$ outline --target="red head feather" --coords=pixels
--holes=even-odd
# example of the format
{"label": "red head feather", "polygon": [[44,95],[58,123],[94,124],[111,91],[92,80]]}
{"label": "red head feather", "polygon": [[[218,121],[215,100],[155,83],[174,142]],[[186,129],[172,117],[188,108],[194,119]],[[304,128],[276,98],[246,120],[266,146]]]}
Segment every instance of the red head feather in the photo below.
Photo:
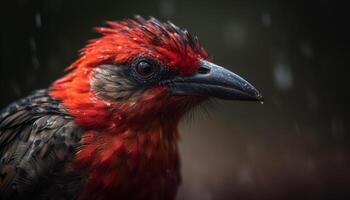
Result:
{"label": "red head feather", "polygon": [[[115,126],[116,118],[120,118],[121,113],[114,110],[121,106],[115,106],[112,113],[109,104],[116,104],[119,102],[107,102],[97,98],[91,91],[90,83],[90,79],[92,75],[93,68],[102,64],[122,64],[141,56],[146,56],[162,63],[175,71],[180,75],[185,76],[193,74],[199,66],[199,59],[208,59],[208,55],[200,45],[197,37],[193,37],[185,30],[180,29],[170,22],[163,23],[154,18],[147,20],[137,16],[135,19],[129,19],[119,22],[106,22],[111,27],[105,28],[96,28],[97,31],[102,34],[102,37],[92,40],[81,52],[81,57],[66,69],[75,69],[66,76],[56,82],[51,89],[51,95],[57,98],[62,99],[66,107],[70,110],[72,115],[76,117],[77,122],[82,126],[89,127],[106,127]],[[163,91],[159,88],[153,88],[153,96]]]}
{"label": "red head feather", "polygon": [[167,66],[176,70],[182,75],[188,75],[194,73],[198,66],[199,59],[207,59],[208,55],[200,45],[197,37],[192,37],[186,30],[182,30],[170,22],[162,23],[153,17],[147,21],[140,17],[135,17],[135,19],[128,19],[121,22],[107,22],[109,28],[102,27],[96,28],[97,32],[101,33],[103,37],[93,40],[83,49],[81,58],[72,64],[69,68],[80,67],[94,67],[99,64],[108,63],[123,63],[133,58],[144,55],[152,58],[163,63]]}

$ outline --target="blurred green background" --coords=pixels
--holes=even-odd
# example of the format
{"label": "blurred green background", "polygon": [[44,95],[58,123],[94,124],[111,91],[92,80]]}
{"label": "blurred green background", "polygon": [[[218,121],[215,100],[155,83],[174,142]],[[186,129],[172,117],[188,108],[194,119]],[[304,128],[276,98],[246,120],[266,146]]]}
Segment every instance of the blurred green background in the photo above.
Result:
{"label": "blurred green background", "polygon": [[154,16],[163,20],[168,20],[198,36],[201,42],[217,64],[227,67],[248,80],[260,90],[266,99],[265,103],[215,101],[208,109],[208,113],[199,111],[195,113],[194,120],[185,119],[181,125],[182,138],[180,144],[182,163],[183,183],[179,191],[178,200],[280,199],[350,199],[350,153],[348,89],[348,72],[350,54],[349,43],[349,7],[339,1],[258,1],[154,0],[150,1],[82,0],[8,0],[1,3],[1,58],[0,79],[1,89],[0,108],[36,89],[48,87],[53,81],[64,74],[63,69],[78,57],[78,50],[84,46],[88,40],[99,36],[91,30],[97,26],[103,26],[105,20],[119,20],[131,17],[135,14]]}

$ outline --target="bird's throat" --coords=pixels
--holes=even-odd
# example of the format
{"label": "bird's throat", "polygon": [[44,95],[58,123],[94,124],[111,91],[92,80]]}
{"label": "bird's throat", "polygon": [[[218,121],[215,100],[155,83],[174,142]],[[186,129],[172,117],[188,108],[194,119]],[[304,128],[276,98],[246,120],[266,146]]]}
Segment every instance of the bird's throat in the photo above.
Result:
{"label": "bird's throat", "polygon": [[106,199],[113,198],[143,199],[148,195],[160,194],[159,199],[166,199],[175,193],[174,188],[176,189],[180,181],[179,170],[179,164],[177,146],[177,130],[171,130],[167,127],[161,125],[157,128],[153,128],[142,130],[127,129],[119,133],[111,133],[87,132],[81,140],[82,146],[81,150],[77,154],[75,165],[79,171],[83,168],[87,171],[87,178],[85,187],[82,193],[82,199],[91,199],[91,194],[101,196],[106,196]]}

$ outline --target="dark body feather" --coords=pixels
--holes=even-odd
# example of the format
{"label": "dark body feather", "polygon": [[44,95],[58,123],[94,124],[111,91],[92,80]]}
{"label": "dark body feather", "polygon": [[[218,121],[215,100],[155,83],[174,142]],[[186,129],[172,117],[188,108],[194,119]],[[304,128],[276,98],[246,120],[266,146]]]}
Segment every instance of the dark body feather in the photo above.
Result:
{"label": "dark body feather", "polygon": [[29,96],[10,105],[0,112],[0,199],[70,199],[75,199],[79,189],[82,184],[82,180],[79,175],[75,174],[72,169],[71,164],[81,136],[83,132],[74,122],[62,105],[60,101],[49,96],[47,90],[39,90]]}

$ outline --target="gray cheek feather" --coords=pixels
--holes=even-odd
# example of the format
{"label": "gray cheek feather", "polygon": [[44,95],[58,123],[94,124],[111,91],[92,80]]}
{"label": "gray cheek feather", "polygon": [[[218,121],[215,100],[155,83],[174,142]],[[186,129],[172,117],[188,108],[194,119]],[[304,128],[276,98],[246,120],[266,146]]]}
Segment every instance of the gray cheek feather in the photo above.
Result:
{"label": "gray cheek feather", "polygon": [[145,91],[146,88],[135,81],[130,76],[127,72],[127,66],[117,65],[100,65],[93,70],[93,75],[90,81],[91,87],[93,92],[99,97],[106,100],[117,101],[119,102],[127,100]]}

